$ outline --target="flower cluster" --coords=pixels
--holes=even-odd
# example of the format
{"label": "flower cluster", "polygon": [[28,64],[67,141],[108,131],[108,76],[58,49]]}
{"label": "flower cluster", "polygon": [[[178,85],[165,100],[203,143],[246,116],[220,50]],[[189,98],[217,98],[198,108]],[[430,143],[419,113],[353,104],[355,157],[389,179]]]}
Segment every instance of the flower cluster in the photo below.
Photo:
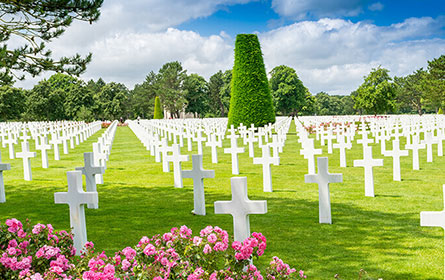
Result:
{"label": "flower cluster", "polygon": [[208,226],[202,230],[198,236],[192,236],[192,231],[188,227],[172,228],[169,232],[149,238],[145,236],[141,238],[138,244],[133,247],[127,247],[111,256],[107,256],[104,252],[98,253],[94,252],[94,243],[88,242],[85,246],[80,257],[75,256],[75,250],[73,246],[73,236],[65,231],[55,232],[51,225],[38,224],[31,228],[28,221],[24,227],[20,221],[14,219],[8,219],[4,224],[0,224],[0,279],[19,279],[34,280],[47,279],[92,280],[101,279],[105,280],[146,279],[162,280],[167,279],[200,280],[225,280],[248,279],[255,280],[288,279],[307,278],[302,271],[298,273],[275,256],[264,274],[252,264],[252,260],[263,255],[266,248],[266,238],[260,233],[254,233],[243,242],[231,241],[227,232],[219,227]]}

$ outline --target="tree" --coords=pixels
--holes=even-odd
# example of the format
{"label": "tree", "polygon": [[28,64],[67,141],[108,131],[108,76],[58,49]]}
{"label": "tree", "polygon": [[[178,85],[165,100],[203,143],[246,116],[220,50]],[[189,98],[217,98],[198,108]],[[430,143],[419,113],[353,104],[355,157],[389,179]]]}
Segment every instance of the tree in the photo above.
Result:
{"label": "tree", "polygon": [[253,34],[238,34],[236,38],[235,47],[235,58],[231,88],[231,95],[230,108],[228,116],[228,126],[233,125],[237,127],[242,123],[246,125],[254,124],[256,126],[263,126],[269,123],[275,122],[275,114],[262,55],[259,41],[257,35]]}
{"label": "tree", "polygon": [[342,103],[340,97],[336,96],[331,96],[324,92],[320,92],[315,96],[316,100],[316,106],[315,104],[317,116],[318,115],[341,115],[343,112]]}
{"label": "tree", "polygon": [[125,85],[118,83],[112,82],[102,87],[101,91],[94,96],[95,101],[98,109],[97,114],[100,117],[98,118],[110,120],[118,119],[124,115],[125,109],[124,105],[125,105],[129,94],[128,90]]}
{"label": "tree", "polygon": [[224,86],[224,82],[223,78],[224,74],[221,70],[216,73],[210,77],[208,84],[209,110],[209,114],[213,115],[214,116],[219,116],[223,117],[225,112],[225,109],[220,96],[220,92],[221,92]]}
{"label": "tree", "polygon": [[293,68],[283,65],[275,67],[269,74],[271,75],[269,82],[275,106],[275,110],[279,112],[283,115],[287,115],[291,113],[296,116],[301,110],[305,104],[306,98],[306,89]]}
{"label": "tree", "polygon": [[389,70],[379,67],[377,69],[373,68],[369,75],[364,78],[364,82],[357,90],[357,95],[353,97],[355,104],[354,109],[363,109],[367,113],[381,114],[391,112],[395,109],[395,101],[396,94],[395,87],[389,74]]}
{"label": "tree", "polygon": [[433,61],[428,61],[428,74],[425,79],[426,93],[426,97],[433,108],[434,106],[436,113],[439,108],[445,108],[445,55],[443,55],[438,58],[431,60]]}
{"label": "tree", "polygon": [[413,111],[417,112],[417,113],[422,116],[425,99],[425,81],[427,73],[424,69],[419,69],[412,74],[405,77],[395,77],[394,80],[396,87],[397,98],[399,109],[402,113],[410,113]]}
{"label": "tree", "polygon": [[312,95],[306,87],[305,92],[305,104],[302,108],[300,112],[301,115],[312,115],[316,113],[316,100],[315,96]]}
{"label": "tree", "polygon": [[161,106],[159,97],[157,96],[156,95],[155,102],[154,113],[154,117],[152,118],[157,119],[163,119],[163,111]]}
{"label": "tree", "polygon": [[[99,9],[104,0],[24,0],[16,1],[9,0],[0,2],[0,8],[2,24],[0,26],[0,40],[1,44],[0,49],[0,85],[13,84],[14,78],[24,79],[24,72],[34,76],[38,75],[43,71],[49,71],[63,72],[75,75],[78,75],[84,72],[87,64],[91,61],[91,53],[84,58],[77,54],[72,57],[63,57],[58,61],[54,61],[51,57],[51,51],[47,49],[46,44],[55,38],[59,37],[74,20],[86,21],[91,23],[98,20],[100,13]],[[12,41],[16,42],[21,40],[27,43],[12,50],[7,44]]]}
{"label": "tree", "polygon": [[9,86],[2,86],[0,89],[0,121],[15,120],[19,120],[25,108],[25,92],[21,89],[16,88]]}
{"label": "tree", "polygon": [[183,89],[185,92],[185,98],[187,102],[186,112],[193,113],[198,113],[202,117],[208,112],[209,108],[209,102],[207,97],[208,95],[208,85],[205,79],[197,74],[191,74],[185,78],[183,85]]}
{"label": "tree", "polygon": [[158,77],[152,70],[146,77],[142,84],[136,84],[134,88],[130,93],[128,101],[127,110],[127,117],[129,118],[136,119],[138,116],[144,118],[148,118],[153,116],[154,110],[154,102],[156,95],[158,86]]}
{"label": "tree", "polygon": [[176,61],[164,64],[159,71],[158,77],[159,85],[157,89],[157,94],[160,98],[162,103],[166,109],[170,112],[173,117],[179,118],[179,114],[185,107],[187,103],[185,96],[185,92],[183,89],[183,84],[186,77],[186,70],[183,70],[181,63]]}

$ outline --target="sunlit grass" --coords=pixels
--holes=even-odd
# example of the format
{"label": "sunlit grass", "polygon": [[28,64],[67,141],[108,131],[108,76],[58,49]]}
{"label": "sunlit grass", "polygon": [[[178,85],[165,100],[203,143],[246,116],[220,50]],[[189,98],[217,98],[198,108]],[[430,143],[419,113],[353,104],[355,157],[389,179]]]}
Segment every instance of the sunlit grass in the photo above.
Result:
{"label": "sunlit grass", "polygon": [[[374,168],[376,198],[364,197],[363,168],[351,168],[353,159],[362,159],[362,146],[356,144],[347,153],[348,168],[339,168],[339,152],[335,148],[333,154],[329,155],[325,146],[323,156],[329,156],[330,173],[343,173],[343,183],[330,184],[333,225],[319,225],[318,220],[318,185],[304,183],[304,175],[307,169],[307,162],[299,153],[299,145],[293,124],[280,160],[280,166],[272,166],[274,193],[263,193],[262,188],[262,167],[253,163],[247,152],[240,156],[240,176],[247,176],[249,196],[253,200],[268,200],[268,213],[264,215],[250,215],[251,230],[262,232],[269,239],[265,256],[255,263],[261,268],[276,255],[296,268],[305,270],[310,279],[332,279],[336,273],[343,279],[357,279],[360,268],[366,270],[372,278],[395,279],[443,279],[443,229],[420,227],[419,211],[439,211],[443,210],[442,186],[445,182],[445,157],[437,157],[434,149],[434,163],[426,163],[426,150],[420,152],[420,171],[412,171],[411,156],[401,158],[402,182],[392,182],[392,158],[384,157],[384,167]],[[99,250],[104,250],[108,253],[136,244],[143,235],[150,236],[168,231],[172,227],[184,224],[192,228],[195,234],[206,225],[217,225],[232,233],[232,217],[228,215],[214,215],[213,202],[217,200],[231,200],[230,186],[231,170],[230,155],[218,149],[219,164],[211,164],[210,148],[204,146],[204,169],[215,169],[216,179],[205,179],[206,205],[207,216],[192,216],[193,200],[192,179],[184,179],[185,189],[173,188],[173,173],[163,173],[161,164],[156,162],[128,127],[118,127],[104,178],[105,184],[98,185],[99,199],[99,209],[86,209],[88,239],[94,242]],[[50,169],[41,169],[40,154],[32,160],[33,172],[33,182],[24,182],[21,159],[9,160],[7,148],[1,148],[3,162],[10,162],[13,170],[4,172],[7,202],[0,205],[0,216],[2,220],[13,217],[23,220],[29,217],[33,223],[51,223],[58,229],[69,229],[68,205],[54,205],[54,192],[66,191],[66,172],[83,165],[83,152],[92,151],[91,143],[99,136],[100,131],[67,155],[61,154],[61,161],[54,161],[52,151],[49,156]],[[380,154],[380,146],[374,146],[374,158],[383,158]],[[182,164],[184,170],[191,169],[191,161]],[[261,152],[258,148],[255,155],[259,156]]]}

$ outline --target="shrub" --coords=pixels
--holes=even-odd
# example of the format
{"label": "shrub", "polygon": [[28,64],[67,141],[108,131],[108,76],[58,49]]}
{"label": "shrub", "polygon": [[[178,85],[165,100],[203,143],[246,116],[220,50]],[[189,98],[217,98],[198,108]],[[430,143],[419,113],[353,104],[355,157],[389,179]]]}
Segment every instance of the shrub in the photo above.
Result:
{"label": "shrub", "polygon": [[154,115],[154,119],[163,119],[163,113],[160,102],[160,99],[157,95],[155,99]]}
{"label": "shrub", "polygon": [[439,114],[444,114],[442,108],[439,108],[438,113]]}
{"label": "shrub", "polygon": [[266,124],[275,122],[275,114],[271,95],[262,55],[259,41],[257,35],[253,34],[238,34],[235,43],[235,59],[231,84],[231,95],[228,126],[233,125],[236,127],[241,123],[248,126],[253,123],[256,127],[266,125]]}
{"label": "shrub", "polygon": [[25,227],[17,219],[8,219],[5,223],[0,225],[0,279],[58,279],[81,279],[85,280],[102,279],[152,279],[156,280],[167,279],[201,280],[236,279],[265,279],[270,280],[306,278],[303,271],[297,272],[277,257],[273,258],[263,275],[250,261],[261,256],[266,248],[266,238],[260,233],[254,233],[243,242],[230,242],[227,232],[217,227],[208,226],[202,230],[198,236],[192,236],[192,231],[185,226],[179,228],[172,228],[170,232],[148,238],[143,236],[135,247],[127,247],[111,256],[107,256],[104,252],[98,254],[94,250],[94,244],[89,242],[85,245],[85,249],[80,257],[75,257],[75,252],[72,235],[64,231],[58,232],[53,231],[52,226],[39,224],[32,227],[27,223]]}

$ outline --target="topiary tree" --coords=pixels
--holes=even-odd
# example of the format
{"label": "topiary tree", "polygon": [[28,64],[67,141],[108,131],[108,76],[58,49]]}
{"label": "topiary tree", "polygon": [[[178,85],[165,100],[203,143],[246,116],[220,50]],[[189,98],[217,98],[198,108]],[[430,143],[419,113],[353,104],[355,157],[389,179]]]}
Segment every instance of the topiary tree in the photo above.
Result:
{"label": "topiary tree", "polygon": [[154,119],[163,119],[163,114],[161,106],[159,97],[157,95],[155,99],[154,115]]}
{"label": "topiary tree", "polygon": [[269,87],[261,50],[259,41],[257,35],[253,34],[238,34],[235,43],[235,59],[233,71],[233,75],[231,85],[231,95],[228,124],[229,126],[233,124],[236,128],[241,123],[248,126],[253,123],[256,126],[263,126],[269,123],[275,122],[275,115],[272,98]]}

